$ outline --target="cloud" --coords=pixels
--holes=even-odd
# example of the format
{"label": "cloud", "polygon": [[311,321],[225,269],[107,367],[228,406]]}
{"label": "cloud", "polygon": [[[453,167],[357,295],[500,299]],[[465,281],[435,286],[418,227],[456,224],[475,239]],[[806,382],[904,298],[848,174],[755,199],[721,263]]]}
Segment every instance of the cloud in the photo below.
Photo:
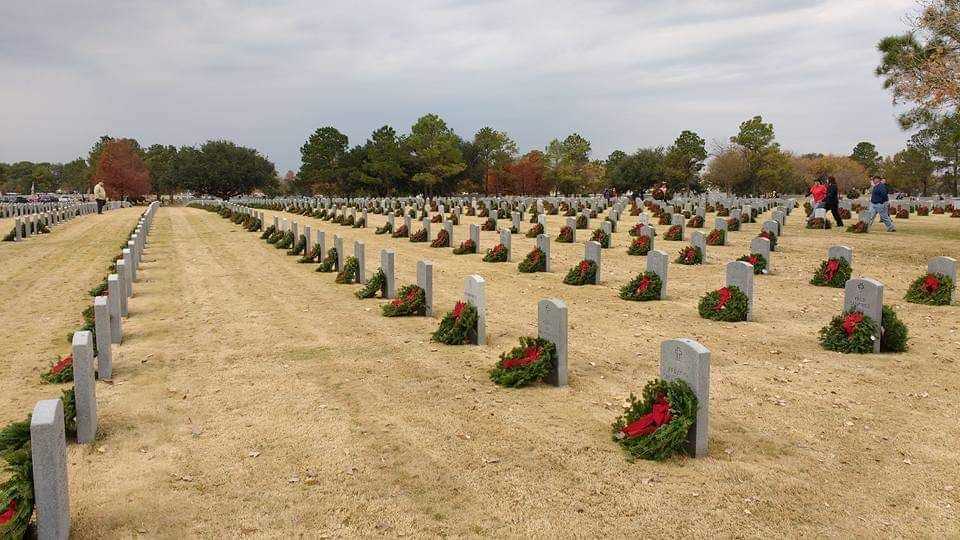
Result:
{"label": "cloud", "polygon": [[774,124],[783,147],[795,150],[846,153],[860,140],[873,140],[883,152],[893,153],[907,140],[894,121],[895,111],[872,71],[878,60],[874,45],[885,35],[902,32],[911,0],[774,0],[638,2],[431,1],[326,3],[303,0],[276,2],[208,0],[156,2],[11,2],[0,6],[0,101],[5,108],[0,136],[0,160],[66,160],[83,154],[101,133],[136,137],[143,143],[195,144],[210,138],[225,138],[256,147],[277,162],[280,171],[299,167],[299,146],[315,128],[332,124],[348,134],[352,143],[361,143],[376,128],[387,123],[404,132],[422,113],[437,112],[465,138],[486,124],[509,132],[523,149],[542,148],[549,140],[576,131],[592,140],[595,158],[616,149],[669,144],[682,129],[692,129],[708,139],[727,139],[742,121],[759,113]]}

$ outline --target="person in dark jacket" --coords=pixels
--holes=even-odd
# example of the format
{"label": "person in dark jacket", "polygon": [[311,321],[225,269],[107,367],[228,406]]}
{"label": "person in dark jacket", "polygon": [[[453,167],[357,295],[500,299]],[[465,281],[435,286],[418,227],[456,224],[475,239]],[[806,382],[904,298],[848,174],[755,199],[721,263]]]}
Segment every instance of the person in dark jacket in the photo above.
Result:
{"label": "person in dark jacket", "polygon": [[834,176],[829,176],[828,179],[827,190],[823,200],[824,208],[831,212],[838,227],[843,227],[843,223],[839,211],[839,202],[838,185]]}
{"label": "person in dark jacket", "polygon": [[889,215],[888,208],[889,195],[888,194],[888,187],[884,178],[880,177],[873,177],[873,187],[871,193],[871,208],[868,221],[871,226],[874,219],[879,214],[881,220],[887,228],[888,232],[895,232],[896,230]]}

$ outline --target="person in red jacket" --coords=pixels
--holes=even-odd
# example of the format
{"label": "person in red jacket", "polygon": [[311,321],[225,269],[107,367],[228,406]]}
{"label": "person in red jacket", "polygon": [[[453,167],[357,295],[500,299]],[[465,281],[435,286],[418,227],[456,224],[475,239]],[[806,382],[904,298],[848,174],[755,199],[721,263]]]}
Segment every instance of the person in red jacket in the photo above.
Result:
{"label": "person in red jacket", "polygon": [[809,191],[812,201],[812,210],[809,219],[814,219],[814,214],[816,209],[824,207],[824,202],[827,192],[827,188],[819,178],[814,181],[814,182]]}

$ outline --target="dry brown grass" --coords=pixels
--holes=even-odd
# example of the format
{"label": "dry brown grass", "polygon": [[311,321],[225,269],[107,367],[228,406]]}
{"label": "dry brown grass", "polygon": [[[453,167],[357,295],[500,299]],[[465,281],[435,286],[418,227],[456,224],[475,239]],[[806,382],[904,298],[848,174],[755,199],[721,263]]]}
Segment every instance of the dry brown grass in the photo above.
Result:
{"label": "dry brown grass", "polygon": [[[562,275],[582,257],[582,245],[553,244],[553,274],[518,275],[516,264],[534,242],[515,234],[513,264],[499,264],[372,234],[384,217],[371,215],[371,228],[358,230],[286,214],[332,235],[366,241],[368,273],[377,268],[380,248],[397,248],[398,284],[414,282],[417,259],[434,260],[436,318],[382,318],[378,301],[353,298],[354,286],[341,286],[210,212],[166,207],[159,212],[125,329],[125,342],[115,349],[114,385],[99,384],[100,438],[92,447],[69,446],[71,503],[77,537],[127,537],[138,533],[159,537],[442,535],[551,537],[588,536],[714,537],[827,536],[948,536],[957,534],[959,482],[957,466],[960,307],[934,308],[907,304],[899,299],[931,255],[960,255],[959,221],[936,215],[899,222],[897,235],[804,230],[795,212],[773,260],[775,275],[757,277],[755,322],[735,325],[701,320],[695,310],[700,295],[723,284],[723,264],[746,252],[759,224],[731,234],[732,247],[710,249],[708,266],[671,265],[668,301],[635,304],[617,299],[617,288],[644,268],[645,258],[626,256],[628,217],[604,254],[602,287],[563,286]],[[37,372],[61,345],[116,242],[110,239],[99,254],[60,250],[0,247],[3,282],[21,284],[0,292],[3,325],[3,420],[14,420],[57,389],[38,385]],[[710,448],[707,459],[628,463],[608,431],[626,396],[656,375],[659,341],[675,337],[696,338],[713,351]],[[806,284],[832,242],[853,246],[855,274],[880,279],[912,333],[911,352],[902,355],[848,356],[822,351],[816,343],[817,330],[841,309],[841,292]],[[499,354],[536,329],[536,301],[550,297],[563,298],[570,310],[570,386],[507,390],[493,386],[485,375]],[[476,272],[488,280],[488,346],[450,347],[429,343],[429,334],[462,292],[463,277]],[[659,241],[657,246],[673,256],[682,244]],[[455,232],[455,244],[467,237],[467,217]],[[562,218],[551,217],[547,231],[555,237]],[[93,239],[76,237],[77,248],[92,249]],[[496,233],[484,233],[481,247],[492,247]],[[130,225],[125,222],[115,230],[120,240]],[[64,233],[92,221],[68,223]],[[41,317],[57,318],[33,331]]]}

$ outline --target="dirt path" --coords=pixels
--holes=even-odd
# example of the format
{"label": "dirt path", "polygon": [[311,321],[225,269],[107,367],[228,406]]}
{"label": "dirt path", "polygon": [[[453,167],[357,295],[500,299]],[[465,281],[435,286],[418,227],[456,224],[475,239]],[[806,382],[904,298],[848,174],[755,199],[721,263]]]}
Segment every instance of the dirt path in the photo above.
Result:
{"label": "dirt path", "polygon": [[0,242],[0,312],[3,322],[0,326],[0,369],[0,421],[3,425],[12,420],[18,420],[31,411],[36,400],[59,396],[61,386],[42,385],[39,376],[53,361],[70,353],[70,345],[66,340],[66,335],[82,326],[82,310],[93,303],[87,292],[100,282],[144,208],[131,208],[108,212],[101,216],[84,216],[53,228],[50,233],[21,242]]}
{"label": "dirt path", "polygon": [[[898,300],[929,255],[960,254],[960,239],[931,240],[913,229],[952,230],[958,223],[937,217],[900,223],[901,237],[801,230],[795,215],[774,261],[776,275],[757,277],[757,323],[731,325],[700,320],[695,311],[699,295],[722,284],[723,263],[745,253],[758,224],[732,235],[734,246],[710,250],[710,264],[699,268],[671,265],[668,301],[644,304],[619,301],[615,289],[643,268],[644,258],[627,256],[625,227],[604,255],[604,286],[577,288],[561,285],[562,274],[582,257],[582,245],[554,245],[553,275],[518,275],[515,265],[534,242],[515,235],[513,264],[490,264],[437,249],[287,214],[326,231],[329,246],[335,233],[366,242],[368,273],[377,268],[379,248],[396,247],[398,284],[414,282],[417,258],[434,259],[436,318],[386,319],[379,314],[380,301],[354,299],[355,286],[334,285],[332,274],[319,274],[210,212],[165,207],[159,211],[122,345],[115,360],[115,385],[98,385],[101,433],[95,448],[70,447],[71,500],[77,537],[156,536],[350,536],[384,534],[524,536],[679,535],[771,536],[784,533],[841,537],[891,535],[943,536],[956,530],[960,478],[956,469],[957,411],[960,308],[917,307]],[[710,453],[706,459],[630,464],[610,438],[609,427],[626,396],[656,375],[659,340],[684,336],[698,339],[713,351]],[[829,244],[842,242],[855,248],[855,272],[880,279],[913,334],[911,353],[895,356],[846,356],[825,352],[816,345],[816,331],[840,309],[840,293],[805,284]],[[558,296],[570,306],[570,387],[503,390],[485,377],[499,353],[535,331],[537,300]],[[479,272],[487,281],[489,347],[449,347],[428,343],[429,334],[462,291],[463,276]],[[658,241],[658,248],[674,254],[682,244]],[[892,249],[890,238],[910,239],[902,250]],[[467,237],[467,224],[456,227],[455,243]],[[548,232],[555,237],[561,220],[551,216]],[[483,248],[493,245],[494,233],[483,233]]]}

